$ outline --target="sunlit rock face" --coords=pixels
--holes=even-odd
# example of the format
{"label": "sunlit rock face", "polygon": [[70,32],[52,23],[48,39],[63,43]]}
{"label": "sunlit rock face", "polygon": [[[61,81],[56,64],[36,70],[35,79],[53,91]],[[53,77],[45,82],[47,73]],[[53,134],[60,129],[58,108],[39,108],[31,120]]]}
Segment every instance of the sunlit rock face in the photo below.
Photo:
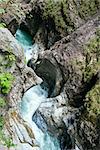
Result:
{"label": "sunlit rock face", "polygon": [[[49,94],[51,96],[57,96],[54,98],[49,98],[39,106],[39,109],[33,114],[33,118],[38,126],[40,128],[44,131],[48,129],[54,135],[60,135],[62,134],[60,143],[62,149],[67,149],[68,145],[64,139],[65,136],[65,140],[68,136],[68,142],[71,137],[74,144],[74,150],[75,148],[75,144],[73,138],[75,134],[75,139],[79,139],[81,145],[85,150],[91,149],[96,150],[100,149],[99,136],[100,113],[99,108],[99,100],[98,96],[100,92],[99,81],[100,83],[99,68],[99,53],[97,52],[99,48],[98,38],[94,39],[96,36],[96,30],[100,25],[99,19],[95,19],[99,13],[99,7],[100,3],[99,0],[88,1],[82,0],[79,1],[75,0],[59,1],[61,0],[41,0],[32,0],[31,1],[16,0],[15,5],[11,2],[4,15],[0,19],[1,22],[5,22],[12,33],[15,34],[15,33],[19,26],[24,29],[27,28],[27,30],[32,36],[32,41],[34,39],[35,42],[40,44],[43,49],[51,49],[40,54],[38,60],[38,54],[37,49],[34,55],[32,50],[37,48],[31,44],[25,46],[22,40],[23,46],[22,46],[25,51],[26,58],[26,62],[33,58],[32,68],[36,70],[40,76],[48,82],[50,87],[52,87]],[[2,68],[5,71],[11,72],[14,76],[15,80],[12,86],[10,93],[6,95],[6,98],[9,103],[8,107],[6,108],[7,112],[9,107],[13,107],[12,111],[18,112],[17,105],[21,100],[22,96],[30,87],[39,83],[42,81],[34,72],[31,68],[26,67],[24,56],[21,47],[16,42],[14,37],[12,41],[12,36],[7,29],[0,29],[0,37],[2,37],[0,40],[0,73],[2,73]],[[25,142],[22,147],[18,146],[18,150],[24,148],[29,150],[34,148],[29,145],[30,137],[27,141],[22,140],[22,142]],[[15,55],[16,61],[14,61],[10,67],[8,65],[10,60],[6,59],[10,53]],[[51,70],[53,77],[48,73],[48,69],[47,62],[53,66]],[[38,116],[38,118],[43,118],[45,123],[41,128],[40,123],[36,117],[34,116]],[[20,134],[18,129],[17,135],[20,140],[22,138],[22,133]],[[88,42],[89,44],[87,50],[89,51],[84,51],[84,47]],[[6,114],[5,110],[1,111],[0,109],[0,114]],[[8,128],[15,132],[15,130],[11,128],[12,123]],[[49,76],[54,83],[48,81]],[[69,142],[69,148],[72,147],[72,143]],[[57,41],[58,41],[52,48],[50,47]],[[18,123],[20,127],[21,125],[20,121],[16,123]],[[13,128],[17,129],[15,123]],[[13,51],[9,53],[9,48]],[[63,135],[62,133],[64,128],[65,132]],[[23,135],[25,140],[26,134]],[[51,136],[47,135],[46,139]],[[92,39],[92,43],[88,41]],[[26,133],[26,128],[23,132]],[[27,43],[28,39],[24,41]],[[15,7],[16,3],[18,7]],[[26,51],[27,47],[29,51]],[[42,66],[45,66],[44,70]],[[16,120],[15,116],[13,120]],[[9,133],[12,137],[11,132]],[[83,26],[79,28],[82,24]],[[74,32],[77,28],[78,30]],[[62,37],[63,39],[59,41]],[[84,108],[85,106],[85,112],[83,108]],[[67,133],[69,135],[66,137]],[[47,82],[44,83],[47,85]],[[40,72],[43,74],[42,76]]]}
{"label": "sunlit rock face", "polygon": [[24,22],[22,19],[22,24],[27,27],[29,31],[33,37],[36,43],[40,43],[47,49],[49,49],[54,43],[58,41],[62,38],[70,34],[82,25],[94,15],[99,11],[99,7],[100,3],[99,0],[89,0],[86,4],[86,1],[84,0],[77,1],[77,0],[37,0],[31,0],[30,4],[31,6],[31,10],[24,20]]}
{"label": "sunlit rock face", "polygon": [[[32,69],[27,67],[24,61],[24,55],[22,46],[18,44],[18,42],[13,36],[8,29],[4,28],[0,28],[0,37],[2,37],[0,40],[0,75],[4,74],[5,73],[10,73],[8,74],[12,75],[13,79],[11,86],[7,94],[2,93],[1,88],[0,86],[0,97],[2,97],[7,100],[7,105],[5,109],[1,111],[1,107],[0,110],[0,116],[2,115],[4,116],[5,124],[4,131],[6,136],[12,138],[12,139],[15,145],[16,143],[17,145],[16,149],[25,149],[27,148],[31,150],[35,144],[35,139],[30,127],[26,125],[22,118],[20,117],[19,112],[19,104],[21,100],[23,93],[24,92],[32,86],[42,82],[42,80],[38,77],[37,76]],[[34,149],[37,149],[39,147],[34,147]],[[6,149],[7,148],[2,146],[2,148]]]}
{"label": "sunlit rock face", "polygon": [[[54,133],[54,132],[59,134],[58,129],[63,128],[64,123],[65,124],[67,128],[67,133],[71,134],[72,136],[75,132],[76,134],[76,139],[80,138],[80,142],[82,145],[84,150],[85,148],[90,149],[94,148],[95,149],[99,147],[99,134],[98,129],[99,127],[97,122],[99,122],[99,110],[95,106],[99,106],[97,101],[98,97],[98,83],[100,82],[99,71],[98,50],[99,43],[98,42],[98,34],[99,34],[98,30],[100,27],[99,21],[98,14],[81,27],[74,32],[69,36],[64,38],[56,43],[51,49],[43,52],[39,54],[40,65],[37,65],[37,69],[39,74],[39,70],[40,71],[42,75],[44,73],[46,69],[42,69],[42,61],[46,60],[47,61],[51,62],[54,66],[59,67],[62,74],[63,80],[63,82],[61,81],[63,84],[63,88],[62,88],[60,96],[48,99],[49,100],[45,102],[40,105],[39,110],[38,110],[36,115],[40,115],[45,118],[50,130]],[[89,58],[91,57],[91,62],[89,59],[88,65],[87,67],[86,63],[87,65],[87,57],[90,56]],[[94,43],[96,44],[95,48],[95,52],[93,52],[93,48]],[[92,135],[90,136],[91,132],[89,131],[92,130]],[[90,72],[86,71],[90,68]],[[96,109],[96,113],[92,110]],[[86,139],[85,135],[88,135]],[[45,63],[44,65],[48,68]],[[96,51],[97,57],[95,54]],[[94,96],[95,98],[95,103],[94,100]],[[78,122],[76,123],[77,118]],[[81,113],[83,114],[81,117]],[[91,136],[93,140],[91,140]],[[82,132],[85,131],[85,133]]]}

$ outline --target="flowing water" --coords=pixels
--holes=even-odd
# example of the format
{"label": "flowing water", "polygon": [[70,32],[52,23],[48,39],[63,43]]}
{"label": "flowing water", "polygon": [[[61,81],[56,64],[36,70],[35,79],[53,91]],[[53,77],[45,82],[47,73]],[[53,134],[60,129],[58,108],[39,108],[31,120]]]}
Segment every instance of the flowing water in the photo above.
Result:
{"label": "flowing water", "polygon": [[16,36],[16,38],[21,45],[23,47],[26,59],[26,61],[27,63],[29,59],[30,60],[32,57],[33,51],[35,55],[36,54],[35,51],[36,53],[38,49],[38,45],[37,44],[33,44],[33,41],[31,36],[24,31],[22,31],[19,29],[18,29],[15,36]]}
{"label": "flowing water", "polygon": [[[37,143],[40,147],[40,150],[60,150],[59,142],[56,137],[53,137],[46,132],[47,133],[42,132],[32,120],[32,117],[35,112],[38,108],[41,103],[41,102],[45,101],[48,95],[48,91],[47,90],[42,88],[40,85],[37,85],[33,87],[28,90],[24,95],[22,99],[21,105],[20,109],[22,118],[29,124],[32,129],[36,139]],[[32,57],[31,54],[34,46],[34,51],[36,47],[36,46],[32,45],[32,38],[24,32],[20,31],[22,30],[17,30],[16,37],[16,38],[21,44],[24,49],[27,60],[27,61]]]}

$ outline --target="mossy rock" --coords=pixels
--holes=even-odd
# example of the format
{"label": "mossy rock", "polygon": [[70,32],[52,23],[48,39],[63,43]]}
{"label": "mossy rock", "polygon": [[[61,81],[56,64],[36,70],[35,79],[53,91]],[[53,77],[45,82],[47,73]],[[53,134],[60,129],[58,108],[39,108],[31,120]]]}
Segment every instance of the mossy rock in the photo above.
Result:
{"label": "mossy rock", "polygon": [[69,33],[73,31],[78,27],[77,22],[78,24],[78,20],[86,20],[92,16],[97,13],[100,7],[100,1],[98,0],[80,0],[80,2],[79,2],[76,0],[57,0],[59,1],[51,0],[47,0],[49,1],[44,0],[44,4],[45,3],[42,11],[43,13],[43,19],[45,20],[49,20],[49,18],[52,18],[54,21],[56,30],[62,34],[64,34]]}
{"label": "mossy rock", "polygon": [[86,109],[86,113],[87,119],[93,123],[93,124],[96,123],[98,116],[100,116],[100,84],[99,83],[94,86],[96,87],[93,87],[93,89],[87,93],[85,103]]}
{"label": "mossy rock", "polygon": [[10,92],[14,78],[12,74],[10,73],[6,73],[8,72],[0,74],[0,89],[2,94],[8,94]]}
{"label": "mossy rock", "polygon": [[78,10],[79,15],[82,19],[86,19],[86,18],[91,16],[98,12],[98,11],[100,7],[100,1],[98,0],[86,0],[88,1],[84,0],[81,0],[80,2],[80,6]]}
{"label": "mossy rock", "polygon": [[86,62],[86,66],[84,72],[84,81],[87,82],[94,76],[99,72],[100,68],[100,39],[98,35],[96,35],[96,37],[90,40],[86,46],[85,47]]}

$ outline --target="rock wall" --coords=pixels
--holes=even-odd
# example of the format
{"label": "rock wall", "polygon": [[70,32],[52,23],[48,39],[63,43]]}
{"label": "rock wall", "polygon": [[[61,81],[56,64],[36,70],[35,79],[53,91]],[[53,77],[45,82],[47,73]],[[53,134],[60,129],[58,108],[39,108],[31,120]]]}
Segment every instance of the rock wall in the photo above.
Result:
{"label": "rock wall", "polygon": [[[73,137],[81,144],[84,150],[93,149],[99,149],[100,144],[99,141],[100,131],[99,131],[100,109],[100,100],[99,96],[100,90],[99,86],[100,80],[99,72],[100,70],[100,41],[99,36],[100,23],[99,16],[97,15],[90,20],[70,35],[57,42],[54,46],[47,50],[39,54],[39,61],[46,59],[53,64],[57,69],[59,66],[63,80],[60,80],[62,87],[60,87],[60,96],[56,93],[58,96],[53,98],[49,98],[46,102],[42,103],[39,109],[39,112],[48,124],[48,130],[57,136],[62,135],[61,133],[67,130],[67,134],[69,134],[73,142]],[[41,62],[37,67],[36,71],[39,75],[39,71],[40,69],[43,78],[45,78],[44,70],[42,70]],[[67,142],[65,150],[69,148]],[[44,65],[46,71],[47,64],[46,66],[46,62]],[[55,88],[59,88],[56,83]],[[50,71],[53,72],[53,70]]]}
{"label": "rock wall", "polygon": [[[80,149],[89,150],[100,150],[100,145],[99,141],[100,133],[99,125],[100,119],[100,101],[99,97],[100,89],[99,85],[100,81],[100,42],[99,37],[100,25],[100,21],[99,14],[100,4],[99,0],[87,0],[89,1],[82,0],[78,1],[74,0],[47,0],[49,1],[43,0],[24,0],[17,0],[15,2],[11,1],[6,5],[7,7],[5,8],[6,12],[0,16],[0,22],[4,22],[12,33],[15,34],[17,28],[20,28],[29,32],[33,37],[33,41],[40,44],[44,49],[50,49],[39,54],[39,58],[40,64],[35,64],[36,70],[35,68],[36,73],[44,79],[48,80],[49,85],[54,88],[54,93],[52,93],[53,98],[48,98],[46,102],[42,103],[39,109],[35,115],[38,116],[42,116],[42,117],[46,123],[49,132],[59,137],[61,141],[61,145],[62,149],[68,149],[75,148],[75,143],[79,143]],[[19,135],[15,137],[13,134],[17,129],[17,125],[24,129],[25,133],[27,132],[26,126],[21,118],[19,120],[19,116],[17,107],[24,92],[34,84],[34,85],[41,82],[32,69],[28,68],[24,63],[24,56],[21,48],[16,42],[14,38],[8,30],[0,28],[0,37],[2,37],[0,40],[0,75],[4,72],[10,73],[14,77],[10,79],[10,88],[8,88],[8,93],[4,93],[4,88],[0,87],[0,97],[5,98],[8,104],[6,108],[0,109],[0,114],[8,116],[8,125],[4,128],[6,128],[9,135],[12,136],[15,141],[20,144],[19,140],[20,141],[25,144],[29,143],[34,145],[34,141],[32,144],[32,140],[35,137],[29,135],[28,142],[25,137],[24,139]],[[49,68],[46,63],[48,62],[54,66]],[[51,82],[55,82],[53,86],[52,86]],[[44,131],[44,126],[40,128]],[[12,126],[12,122],[14,122],[13,127]]]}
{"label": "rock wall", "polygon": [[[29,147],[30,150],[32,149],[33,150],[33,145],[35,150],[35,140],[34,135],[31,130],[30,128],[23,120],[20,116],[19,113],[19,103],[25,91],[29,89],[30,87],[39,83],[41,83],[41,79],[38,77],[37,76],[32,69],[27,67],[25,63],[25,59],[22,47],[21,47],[13,36],[7,28],[0,28],[0,38],[1,36],[0,43],[0,101],[1,103],[1,98],[6,100],[6,106],[0,107],[0,117],[2,116],[5,123],[4,125],[4,129],[5,137],[6,135],[8,140],[9,138],[9,137],[13,140],[14,144],[17,144],[17,146],[15,146],[15,149],[21,149],[25,147]],[[4,141],[0,133],[0,145],[4,143]],[[5,150],[7,148],[5,147],[4,147]],[[1,133],[1,129],[0,127],[0,131]],[[3,145],[2,148],[3,149]]]}
{"label": "rock wall", "polygon": [[33,0],[29,1],[17,0],[13,2],[13,0],[9,0],[9,4],[8,2],[5,9],[6,12],[0,17],[0,22],[5,22],[10,31],[14,34],[16,31],[16,29],[20,27],[21,29],[26,30],[32,35],[35,42],[40,44],[47,49],[51,47],[55,42],[68,35],[77,29],[94,15],[99,12],[100,7],[100,3],[99,0],[88,0],[87,2],[84,0],[76,1],[78,0],[56,0],[58,1],[52,0]]}

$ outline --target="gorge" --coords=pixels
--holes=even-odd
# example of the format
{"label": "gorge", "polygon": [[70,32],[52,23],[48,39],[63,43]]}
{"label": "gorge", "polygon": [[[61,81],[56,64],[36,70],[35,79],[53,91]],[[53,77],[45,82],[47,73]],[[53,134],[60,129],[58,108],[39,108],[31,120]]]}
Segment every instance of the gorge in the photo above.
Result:
{"label": "gorge", "polygon": [[[33,131],[34,134],[37,141],[37,145],[39,145],[40,149],[42,150],[46,149],[44,150],[60,150],[59,142],[58,141],[56,137],[54,137],[50,136],[47,132],[43,133],[32,120],[32,116],[33,116],[35,112],[38,108],[42,102],[46,101],[47,95],[48,97],[48,92],[45,86],[45,89],[43,89],[43,86],[39,85],[37,85],[33,87],[28,90],[24,95],[22,99],[22,101],[20,105],[21,109],[20,107],[20,113],[23,119],[28,122]],[[30,37],[29,39],[27,33],[25,37],[25,33],[24,31],[24,35],[23,37],[23,32],[19,30],[18,30],[16,34],[16,38],[22,45],[25,52],[26,59],[27,61],[31,59],[31,55],[32,51],[36,48],[33,49],[34,45],[33,47]],[[31,52],[30,47],[32,50]]]}
{"label": "gorge", "polygon": [[100,1],[98,0],[23,0],[1,0],[0,3],[0,150],[76,150],[100,150]]}

